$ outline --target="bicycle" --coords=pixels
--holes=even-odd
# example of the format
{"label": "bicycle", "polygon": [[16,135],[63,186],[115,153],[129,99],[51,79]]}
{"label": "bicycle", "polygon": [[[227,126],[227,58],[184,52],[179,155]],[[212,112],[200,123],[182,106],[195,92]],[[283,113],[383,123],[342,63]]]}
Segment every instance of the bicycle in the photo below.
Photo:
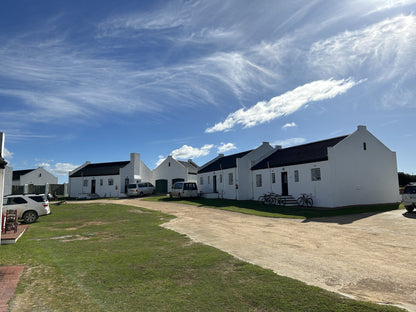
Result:
{"label": "bicycle", "polygon": [[297,200],[299,206],[305,206],[309,208],[310,208],[314,205],[313,204],[312,194],[301,193],[301,195]]}

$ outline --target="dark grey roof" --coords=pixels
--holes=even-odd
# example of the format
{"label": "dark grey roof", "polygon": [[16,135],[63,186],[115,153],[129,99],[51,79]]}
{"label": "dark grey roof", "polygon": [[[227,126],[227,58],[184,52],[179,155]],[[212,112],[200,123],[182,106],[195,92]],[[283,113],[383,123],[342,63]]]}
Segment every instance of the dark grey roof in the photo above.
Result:
{"label": "dark grey roof", "polygon": [[338,137],[297,146],[287,148],[278,150],[273,153],[255,165],[250,169],[254,170],[286,166],[328,160],[327,148],[335,145],[348,136],[341,136]]}
{"label": "dark grey roof", "polygon": [[130,163],[130,161],[122,161],[118,162],[100,163],[93,164],[89,164],[69,176],[72,177],[81,177],[94,176],[115,175],[119,175],[120,169],[121,168],[125,167],[126,165]]}
{"label": "dark grey roof", "polygon": [[19,170],[13,171],[13,175],[12,180],[20,180],[20,178],[21,176],[31,172],[35,170],[36,169],[27,169],[25,170]]}
{"label": "dark grey roof", "polygon": [[183,161],[179,160],[179,162],[187,168],[188,168],[188,173],[192,174],[196,174],[198,171],[198,165],[191,161]]}
{"label": "dark grey roof", "polygon": [[253,150],[248,150],[250,151],[247,151],[231,155],[222,157],[218,159],[212,163],[203,168],[198,171],[198,173],[202,173],[221,170],[222,169],[227,169],[236,167],[236,159],[244,157],[247,154]]}

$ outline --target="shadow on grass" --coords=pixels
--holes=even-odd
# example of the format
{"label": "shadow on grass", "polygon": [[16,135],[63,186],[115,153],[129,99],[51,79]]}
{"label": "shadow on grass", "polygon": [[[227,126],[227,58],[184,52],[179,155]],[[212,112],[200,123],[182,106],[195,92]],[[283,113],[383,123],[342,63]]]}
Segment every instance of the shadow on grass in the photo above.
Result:
{"label": "shadow on grass", "polygon": [[159,196],[146,199],[147,200],[165,202],[174,202],[193,205],[201,207],[207,207],[237,212],[266,217],[283,218],[297,218],[306,219],[302,222],[322,222],[346,224],[384,212],[399,209],[401,204],[391,204],[369,205],[355,206],[339,208],[305,208],[297,206],[292,207],[278,206],[271,206],[265,205],[257,201],[249,200],[210,199],[200,198],[178,199],[174,199],[164,196]]}

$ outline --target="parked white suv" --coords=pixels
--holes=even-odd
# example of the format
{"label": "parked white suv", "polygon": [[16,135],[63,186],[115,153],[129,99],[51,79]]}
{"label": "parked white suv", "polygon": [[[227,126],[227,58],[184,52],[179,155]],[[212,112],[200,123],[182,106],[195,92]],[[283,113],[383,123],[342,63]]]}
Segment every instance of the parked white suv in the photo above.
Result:
{"label": "parked white suv", "polygon": [[170,198],[174,197],[175,196],[179,198],[190,197],[198,197],[199,195],[197,184],[194,182],[177,182],[172,186],[172,190],[169,194]]}
{"label": "parked white suv", "polygon": [[412,212],[415,209],[416,205],[416,183],[411,183],[407,185],[403,191],[402,196],[402,202],[408,212]]}
{"label": "parked white suv", "polygon": [[46,195],[42,194],[41,195],[29,194],[24,195],[8,195],[3,198],[3,212],[10,209],[17,210],[17,215],[18,219],[22,219],[26,223],[31,223],[36,222],[39,216],[48,215],[51,213],[48,201]]}
{"label": "parked white suv", "polygon": [[147,182],[140,182],[142,183],[129,184],[127,188],[127,195],[130,196],[138,196],[142,197],[144,195],[150,195],[155,193],[155,188],[151,183]]}

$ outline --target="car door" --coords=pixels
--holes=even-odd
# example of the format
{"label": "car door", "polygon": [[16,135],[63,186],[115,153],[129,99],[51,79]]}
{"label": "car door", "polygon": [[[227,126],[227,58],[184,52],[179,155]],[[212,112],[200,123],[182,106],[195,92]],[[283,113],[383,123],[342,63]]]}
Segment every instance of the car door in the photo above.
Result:
{"label": "car door", "polygon": [[15,197],[11,197],[5,198],[4,203],[4,210],[12,209],[13,210],[17,210],[17,214],[18,218],[21,218],[23,214],[27,209],[28,211],[28,202],[22,197],[19,196]]}

